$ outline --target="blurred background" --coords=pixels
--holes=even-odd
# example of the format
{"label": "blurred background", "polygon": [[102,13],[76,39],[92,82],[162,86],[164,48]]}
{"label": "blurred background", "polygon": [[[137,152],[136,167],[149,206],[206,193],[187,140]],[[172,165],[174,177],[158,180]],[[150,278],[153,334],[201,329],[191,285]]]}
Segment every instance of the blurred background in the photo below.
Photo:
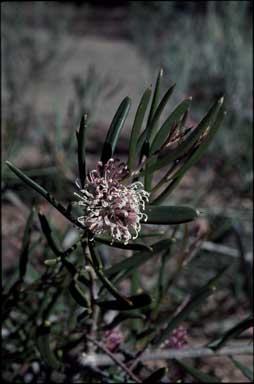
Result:
{"label": "blurred background", "polygon": [[[251,266],[252,252],[252,193],[253,173],[252,168],[253,144],[253,56],[252,1],[211,1],[207,2],[187,1],[125,1],[55,2],[39,1],[23,2],[1,2],[1,86],[2,162],[3,272],[4,282],[13,275],[17,264],[16,259],[28,210],[35,196],[3,164],[8,159],[63,200],[72,200],[73,187],[77,174],[75,133],[83,112],[89,112],[90,126],[88,138],[88,164],[91,170],[98,159],[107,130],[114,114],[122,99],[128,95],[132,100],[132,107],[117,149],[119,157],[123,158],[127,156],[129,134],[138,103],[143,92],[150,84],[154,84],[159,68],[163,67],[165,75],[164,81],[165,89],[176,82],[175,92],[165,115],[169,114],[170,110],[186,96],[192,95],[191,124],[195,125],[218,96],[225,95],[227,117],[208,153],[184,178],[177,191],[172,194],[170,203],[190,204],[205,212],[211,240],[229,247],[241,261],[235,271],[234,293],[237,298],[228,311],[234,313],[237,301],[240,318],[248,306],[248,299],[245,294],[246,270]],[[66,223],[52,211],[59,229],[65,228]],[[218,260],[205,260],[206,267],[213,268]],[[220,262],[228,261],[229,255],[221,254]],[[194,268],[203,268],[197,263]]]}

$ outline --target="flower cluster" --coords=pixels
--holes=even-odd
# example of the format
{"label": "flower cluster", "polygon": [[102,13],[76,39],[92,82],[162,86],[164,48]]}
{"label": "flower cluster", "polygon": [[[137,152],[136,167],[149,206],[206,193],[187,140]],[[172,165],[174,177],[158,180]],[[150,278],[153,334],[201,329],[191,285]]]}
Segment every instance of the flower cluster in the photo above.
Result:
{"label": "flower cluster", "polygon": [[187,331],[185,327],[181,326],[178,326],[180,327],[174,329],[170,335],[168,340],[166,341],[165,346],[165,347],[179,349],[183,348],[184,346],[188,344],[187,337]]}
{"label": "flower cluster", "polygon": [[145,208],[145,204],[149,198],[149,193],[145,191],[142,182],[135,182],[129,185],[124,185],[122,181],[128,174],[128,170],[126,166],[118,160],[109,159],[107,163],[98,162],[95,170],[92,170],[86,179],[85,189],[83,189],[78,185],[80,189],[80,193],[74,193],[80,200],[76,203],[84,208],[84,215],[78,218],[78,221],[88,228],[93,234],[109,234],[113,240],[123,241],[126,245],[129,240],[137,238],[141,228],[140,221],[147,219],[147,215],[143,212]]}
{"label": "flower cluster", "polygon": [[109,330],[105,332],[106,340],[106,347],[112,352],[117,349],[120,344],[122,343],[124,338],[122,333],[120,329],[116,328],[115,329]]}

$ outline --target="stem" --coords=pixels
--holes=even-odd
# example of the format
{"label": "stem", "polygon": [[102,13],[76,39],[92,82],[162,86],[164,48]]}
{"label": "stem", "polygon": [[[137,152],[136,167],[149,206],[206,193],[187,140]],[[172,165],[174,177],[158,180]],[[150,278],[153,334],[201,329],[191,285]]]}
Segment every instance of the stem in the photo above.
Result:
{"label": "stem", "polygon": [[[105,345],[90,337],[91,336],[86,336],[87,340],[88,340],[95,344],[98,348],[102,349],[105,353],[107,355],[120,367],[126,372],[131,379],[138,383],[141,383],[141,380],[124,364],[116,354],[114,354],[107,349]],[[100,364],[101,359],[98,359],[98,363]]]}

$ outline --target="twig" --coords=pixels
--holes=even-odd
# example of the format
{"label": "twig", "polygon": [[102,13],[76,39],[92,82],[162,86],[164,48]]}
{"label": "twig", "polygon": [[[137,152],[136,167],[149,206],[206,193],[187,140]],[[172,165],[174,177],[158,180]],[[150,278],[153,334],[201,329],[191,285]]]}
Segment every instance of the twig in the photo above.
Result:
{"label": "twig", "polygon": [[[94,339],[89,336],[86,336],[86,339],[90,341],[95,344],[98,348],[102,349],[108,357],[110,357],[109,361],[112,360],[126,372],[131,379],[138,383],[141,383],[141,381],[124,363],[120,360],[123,360],[121,354],[119,359],[119,356],[110,352],[106,346]],[[97,363],[99,365],[101,365],[100,355],[96,355],[98,356]]]}
{"label": "twig", "polygon": [[[218,356],[241,355],[253,355],[253,345],[246,344],[244,345],[234,346],[230,346],[219,349],[221,350],[214,351],[208,348],[197,348],[173,349],[163,350],[156,352],[151,352],[143,354],[140,360],[142,362],[149,361],[164,360],[179,359],[192,358],[213,357]],[[113,354],[109,351],[105,352],[105,347],[97,341],[93,340],[99,348],[103,349],[106,354],[100,354],[96,355],[97,365],[102,366],[113,365],[112,360],[115,362],[133,378],[133,374],[126,366],[122,366],[122,362],[124,358],[122,354]],[[135,379],[138,383],[140,381],[135,375]]]}

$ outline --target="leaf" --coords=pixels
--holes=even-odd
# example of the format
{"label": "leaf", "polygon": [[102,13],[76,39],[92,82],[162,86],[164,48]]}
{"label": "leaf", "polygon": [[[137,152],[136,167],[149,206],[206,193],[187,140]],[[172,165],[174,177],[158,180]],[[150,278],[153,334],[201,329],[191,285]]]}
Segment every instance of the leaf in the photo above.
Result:
{"label": "leaf", "polygon": [[6,160],[6,163],[11,170],[22,180],[33,189],[39,193],[41,195],[53,206],[64,216],[70,221],[80,228],[84,229],[84,226],[69,213],[62,204],[57,201],[50,193],[34,181],[27,176],[10,162]]}
{"label": "leaf", "polygon": [[153,340],[153,345],[157,346],[164,342],[172,331],[195,309],[201,305],[204,301],[207,298],[213,293],[216,288],[218,281],[225,272],[228,267],[224,268],[203,287],[192,297],[190,299],[181,311],[175,316],[171,320],[165,329],[161,333],[160,335]]}
{"label": "leaf", "polygon": [[107,330],[111,330],[124,321],[131,319],[138,319],[145,320],[146,318],[146,316],[145,315],[140,313],[137,311],[130,311],[128,312],[124,312],[117,315],[114,318],[111,322],[102,327],[103,332],[104,331]]}
{"label": "leaf", "polygon": [[32,226],[32,224],[34,216],[34,209],[32,209],[28,217],[25,228],[22,243],[22,247],[20,256],[19,267],[19,272],[20,280],[23,280],[26,273],[28,260],[30,242],[30,238]]}
{"label": "leaf", "polygon": [[141,243],[131,243],[125,244],[121,242],[117,241],[112,242],[112,240],[110,239],[105,238],[97,236],[95,236],[94,239],[97,242],[108,245],[111,247],[115,247],[116,248],[129,250],[136,251],[146,251],[151,252],[153,251],[152,247]]}
{"label": "leaf", "polygon": [[193,209],[189,207],[181,206],[147,206],[145,212],[148,217],[147,221],[142,221],[148,224],[159,224],[164,225],[179,224],[188,222],[193,220],[198,217],[199,214],[198,211]]}
{"label": "leaf", "polygon": [[86,158],[85,151],[85,137],[87,129],[87,121],[88,115],[84,114],[81,119],[79,130],[79,131],[76,132],[77,136],[78,148],[78,162],[79,174],[81,186],[83,189],[84,185],[86,176],[86,165],[85,156]]}
{"label": "leaf", "polygon": [[221,382],[217,377],[204,373],[201,371],[185,363],[178,361],[180,360],[175,360],[179,366],[200,382],[203,383],[212,383]]}
{"label": "leaf", "polygon": [[144,384],[151,384],[160,383],[162,379],[168,372],[168,368],[164,367],[160,368],[154,372],[148,377],[141,382]]}
{"label": "leaf", "polygon": [[192,166],[202,157],[213,138],[220,126],[223,120],[225,113],[223,107],[221,107],[214,123],[211,127],[206,137],[199,147],[195,149],[185,161],[183,165],[177,172],[173,177],[172,180],[168,186],[153,202],[153,204],[158,204],[165,200],[166,197],[170,194],[180,181],[188,169]]}
{"label": "leaf", "polygon": [[151,91],[148,87],[143,95],[138,107],[135,117],[133,126],[131,134],[129,149],[128,166],[130,173],[133,169],[134,161],[137,154],[137,144],[138,138],[142,125],[147,108],[151,95]]}
{"label": "leaf", "polygon": [[161,80],[163,76],[163,69],[161,68],[158,74],[155,86],[153,97],[149,114],[147,123],[146,136],[146,140],[149,142],[154,130],[155,126],[154,124],[151,124],[153,118],[158,104],[161,81]]}
{"label": "leaf", "polygon": [[253,371],[246,366],[241,363],[242,362],[236,361],[232,356],[230,357],[233,363],[241,372],[244,376],[252,382],[254,381]]}
{"label": "leaf", "polygon": [[187,153],[198,140],[208,127],[208,126],[212,124],[220,109],[223,102],[223,97],[215,102],[203,119],[200,122],[194,130],[190,133],[188,137],[173,150],[171,148],[161,151],[158,156],[158,160],[157,164],[150,168],[150,172],[158,169],[183,156],[183,155]]}
{"label": "leaf", "polygon": [[143,294],[134,295],[127,298],[130,304],[122,302],[119,302],[119,300],[101,301],[98,300],[94,302],[99,306],[104,309],[113,310],[119,310],[119,311],[136,309],[144,307],[150,305],[152,300],[150,296],[151,295],[149,295],[145,293],[141,293]]}
{"label": "leaf", "polygon": [[217,339],[213,341],[208,344],[208,347],[214,350],[216,350],[221,347],[230,339],[237,336],[246,330],[251,327],[253,327],[253,317],[248,316],[248,317],[241,321],[224,333],[224,335],[218,339]]}
{"label": "leaf", "polygon": [[129,300],[129,299],[124,296],[120,293],[118,291],[113,285],[109,279],[108,279],[103,270],[102,265],[99,254],[95,248],[94,242],[90,240],[88,242],[91,257],[93,264],[94,270],[96,274],[101,281],[104,286],[118,301],[118,302],[122,304],[131,306],[132,304]]}
{"label": "leaf", "polygon": [[131,103],[131,99],[127,96],[121,103],[113,119],[107,134],[104,144],[101,157],[101,162],[105,163],[113,156],[118,138],[122,128],[126,120],[130,107]]}
{"label": "leaf", "polygon": [[42,358],[48,366],[49,366],[54,369],[59,370],[59,369],[62,365],[62,363],[57,359],[50,346],[50,339],[49,341],[50,333],[50,325],[49,327],[47,320],[44,324],[37,328],[37,344]]}
{"label": "leaf", "polygon": [[119,272],[121,272],[127,269],[129,271],[139,267],[141,265],[157,254],[165,249],[167,249],[170,247],[172,240],[170,239],[164,239],[152,245],[153,252],[146,252],[140,253],[142,254],[137,253],[130,257],[120,262],[105,270],[104,273],[110,278],[111,278]]}
{"label": "leaf", "polygon": [[69,286],[69,291],[74,300],[81,306],[85,308],[89,308],[89,305],[88,300],[85,294],[82,290],[77,282],[78,281],[72,280]]}
{"label": "leaf", "polygon": [[177,106],[166,120],[158,132],[153,141],[151,145],[150,154],[152,154],[156,152],[164,143],[167,138],[174,123],[178,122],[182,115],[186,112],[189,107],[191,100],[191,98],[184,100]]}

